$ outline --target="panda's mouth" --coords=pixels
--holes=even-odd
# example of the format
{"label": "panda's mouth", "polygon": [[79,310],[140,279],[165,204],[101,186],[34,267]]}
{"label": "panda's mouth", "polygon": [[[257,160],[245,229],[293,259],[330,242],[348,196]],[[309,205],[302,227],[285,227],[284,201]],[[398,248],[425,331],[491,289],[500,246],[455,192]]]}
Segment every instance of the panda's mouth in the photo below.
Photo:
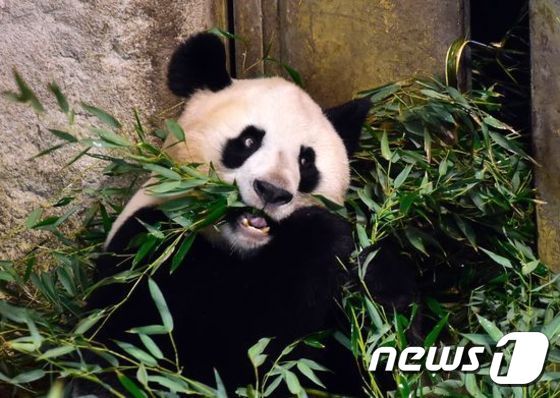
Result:
{"label": "panda's mouth", "polygon": [[237,224],[239,229],[244,232],[253,236],[258,237],[268,237],[271,229],[269,223],[264,215],[254,214],[249,212],[245,212],[240,215],[237,219]]}

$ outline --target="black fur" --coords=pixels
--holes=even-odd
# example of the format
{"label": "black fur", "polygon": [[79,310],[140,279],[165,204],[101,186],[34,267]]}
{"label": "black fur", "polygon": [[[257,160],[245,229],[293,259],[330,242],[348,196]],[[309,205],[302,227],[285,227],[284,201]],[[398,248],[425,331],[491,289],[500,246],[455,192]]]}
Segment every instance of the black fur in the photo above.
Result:
{"label": "black fur", "polygon": [[[311,333],[344,327],[340,322],[340,313],[336,301],[340,294],[340,287],[347,278],[336,258],[347,259],[354,248],[351,228],[345,220],[318,207],[309,207],[298,210],[275,227],[272,241],[253,256],[243,259],[227,251],[214,247],[201,236],[197,237],[183,264],[170,276],[168,264],[164,264],[154,278],[163,292],[174,318],[174,336],[178,342],[179,356],[186,376],[214,385],[213,367],[217,368],[227,388],[231,390],[253,382],[253,373],[246,352],[260,337],[275,337],[270,346],[272,358],[285,346],[294,340]],[[110,319],[97,337],[109,344],[111,339],[122,339],[142,345],[139,341],[131,341],[132,334],[124,332],[133,327],[149,325],[161,322],[144,281],[140,287]],[[361,385],[350,352],[333,340],[328,342],[328,349],[320,350],[307,348],[294,353],[293,357],[303,356],[314,359],[335,371],[332,375],[324,374],[331,391],[357,393]],[[157,209],[149,208],[139,211],[123,225],[114,238],[112,248],[124,248],[139,233],[146,233],[138,218],[147,223],[167,222],[165,215]],[[113,304],[123,297],[129,286],[112,285],[97,290],[89,302],[90,308],[100,308]],[[125,263],[116,268],[122,257],[103,257],[99,263],[100,277],[131,266]],[[165,336],[153,336],[166,355],[171,355],[171,349]]]}
{"label": "black fur", "polygon": [[367,98],[360,99],[357,99],[329,109],[325,111],[325,114],[343,140],[347,151],[348,156],[351,156],[356,150],[358,148],[361,130],[366,117],[371,107],[371,101]]}
{"label": "black fur", "polygon": [[319,182],[320,178],[320,173],[316,166],[315,161],[316,156],[313,148],[301,146],[299,157],[300,173],[300,180],[298,188],[299,192],[309,193],[313,191],[317,186]]}
{"label": "black fur", "polygon": [[226,63],[225,48],[220,38],[213,34],[209,33],[200,33],[191,37],[178,46],[171,58],[168,70],[168,85],[170,89],[175,95],[188,98],[198,89],[208,89],[212,91],[218,91],[226,87],[231,84],[231,79],[226,69]]}
{"label": "black fur", "polygon": [[[260,148],[265,132],[266,131],[251,125],[245,128],[238,137],[228,140],[224,146],[222,152],[222,157],[221,161],[224,166],[230,169],[234,169],[242,166],[244,162]],[[248,147],[244,144],[248,138],[252,140],[252,145]]]}

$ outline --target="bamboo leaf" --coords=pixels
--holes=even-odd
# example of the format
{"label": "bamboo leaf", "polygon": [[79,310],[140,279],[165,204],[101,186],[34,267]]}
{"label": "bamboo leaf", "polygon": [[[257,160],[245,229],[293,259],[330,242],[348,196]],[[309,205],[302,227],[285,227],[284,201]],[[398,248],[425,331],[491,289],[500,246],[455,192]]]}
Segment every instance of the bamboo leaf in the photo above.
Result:
{"label": "bamboo leaf", "polygon": [[481,250],[485,253],[495,262],[507,268],[513,268],[512,264],[511,264],[510,260],[491,251],[480,247]]}
{"label": "bamboo leaf", "polygon": [[170,271],[172,273],[182,264],[185,257],[191,248],[197,234],[192,233],[185,237],[182,243],[174,256],[172,260]]}
{"label": "bamboo leaf", "polygon": [[55,96],[58,105],[61,111],[67,114],[69,113],[70,109],[67,99],[61,91],[59,86],[54,82],[52,82],[48,84],[48,88],[50,92],[52,92]]}
{"label": "bamboo leaf", "polygon": [[131,393],[134,398],[145,398],[145,396],[137,385],[129,378],[123,374],[119,372],[117,375],[118,379],[121,384],[127,391]]}
{"label": "bamboo leaf", "polygon": [[101,109],[86,103],[81,102],[81,106],[89,113],[94,116],[102,122],[112,128],[118,129],[121,128],[121,123],[114,117],[105,111]]}
{"label": "bamboo leaf", "polygon": [[49,133],[50,132],[57,137],[69,142],[74,143],[78,142],[78,139],[72,135],[66,132],[60,130],[52,129],[48,129]]}
{"label": "bamboo leaf", "polygon": [[479,323],[488,334],[494,341],[496,343],[503,337],[503,333],[500,330],[495,324],[495,323],[489,320],[482,316],[477,314],[477,318]]}
{"label": "bamboo leaf", "polygon": [[154,280],[150,278],[148,281],[149,289],[150,293],[155,304],[160,314],[163,324],[168,332],[171,332],[173,329],[173,319],[171,315],[166,302],[161,291]]}
{"label": "bamboo leaf", "polygon": [[178,123],[178,122],[172,119],[167,119],[166,121],[165,119],[165,124],[168,131],[172,133],[177,139],[179,141],[185,141],[185,134],[182,128]]}
{"label": "bamboo leaf", "polygon": [[4,97],[10,100],[17,102],[23,103],[27,103],[38,113],[42,113],[46,110],[44,108],[33,91],[17,71],[14,69],[13,73],[16,84],[19,90],[19,93],[8,91],[2,93]]}

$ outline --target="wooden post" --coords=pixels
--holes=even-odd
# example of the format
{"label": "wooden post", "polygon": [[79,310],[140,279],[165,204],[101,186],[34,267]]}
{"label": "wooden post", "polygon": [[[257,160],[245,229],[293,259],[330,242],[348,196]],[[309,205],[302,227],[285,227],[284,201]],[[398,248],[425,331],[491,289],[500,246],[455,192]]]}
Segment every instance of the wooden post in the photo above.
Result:
{"label": "wooden post", "polygon": [[235,32],[248,41],[236,43],[237,76],[246,77],[277,73],[281,69],[276,63],[253,64],[264,56],[268,55],[296,69],[303,77],[306,90],[322,105],[329,106],[345,101],[358,91],[414,75],[443,74],[445,53],[452,41],[465,35],[468,12],[468,0],[328,0],[252,0],[248,1],[234,1]]}
{"label": "wooden post", "polygon": [[530,0],[532,95],[532,117],[534,154],[540,165],[535,168],[535,180],[539,198],[543,203],[537,207],[537,221],[539,237],[539,254],[542,260],[556,272],[560,271],[560,0]]}

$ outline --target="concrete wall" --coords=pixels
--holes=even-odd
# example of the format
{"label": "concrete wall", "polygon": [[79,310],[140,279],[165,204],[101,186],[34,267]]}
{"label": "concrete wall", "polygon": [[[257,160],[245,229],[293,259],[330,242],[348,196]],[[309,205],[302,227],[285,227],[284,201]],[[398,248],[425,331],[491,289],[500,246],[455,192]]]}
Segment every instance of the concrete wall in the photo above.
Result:
{"label": "concrete wall", "polygon": [[[213,4],[205,0],[90,0],[0,0],[0,91],[14,88],[11,68],[16,67],[31,85],[38,87],[37,94],[42,98],[48,98],[44,84],[55,79],[70,98],[89,102],[111,111],[122,120],[131,119],[133,106],[148,116],[176,101],[165,88],[165,68],[170,52],[180,38],[215,25]],[[0,102],[0,259],[11,257],[27,250],[38,237],[29,235],[17,236],[26,215],[34,208],[49,201],[56,194],[62,190],[97,185],[100,176],[99,164],[91,159],[85,158],[69,168],[61,169],[73,152],[63,151],[32,161],[26,161],[29,156],[53,145],[56,139],[44,129],[45,125],[55,126],[60,120],[59,115],[49,114],[44,122],[38,122],[33,112],[2,98]]]}
{"label": "concrete wall", "polygon": [[530,0],[530,7],[532,76],[533,124],[533,140],[535,157],[541,166],[535,168],[536,186],[539,198],[546,203],[538,206],[537,218],[539,237],[539,253],[543,261],[556,271],[560,271],[560,110],[560,0]]}

